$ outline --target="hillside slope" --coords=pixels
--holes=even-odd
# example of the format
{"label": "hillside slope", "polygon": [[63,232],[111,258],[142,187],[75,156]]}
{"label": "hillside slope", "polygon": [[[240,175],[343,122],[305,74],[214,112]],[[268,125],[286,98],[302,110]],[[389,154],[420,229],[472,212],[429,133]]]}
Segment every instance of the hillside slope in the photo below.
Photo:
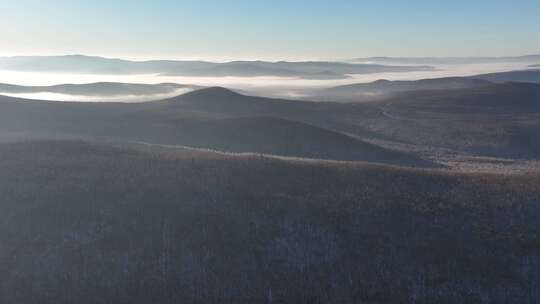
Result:
{"label": "hillside slope", "polygon": [[540,155],[540,145],[537,139],[540,135],[540,85],[527,83],[506,83],[477,88],[454,90],[404,92],[385,100],[358,105],[365,110],[359,113],[354,122],[360,129],[364,129],[394,142],[404,142],[420,146],[445,148],[480,155],[510,158],[529,158],[538,159]]}
{"label": "hillside slope", "polygon": [[411,91],[440,90],[462,89],[489,86],[491,82],[485,80],[461,77],[449,77],[445,78],[426,79],[410,81],[396,81],[380,80],[369,83],[346,85],[323,89],[313,92],[307,97],[318,100],[342,102],[359,102],[369,100],[379,100],[387,98],[396,93]]}
{"label": "hillside slope", "polygon": [[[300,110],[309,108],[309,104],[296,104],[292,102],[282,102],[245,96],[221,88],[211,88],[183,95],[179,97],[159,102],[139,104],[91,103],[67,103],[24,100],[4,97],[0,98],[0,140],[63,138],[80,137],[93,137],[108,138],[128,142],[143,142],[155,144],[180,145],[222,150],[232,152],[246,152],[267,153],[286,156],[320,158],[342,160],[361,160],[413,166],[433,166],[431,162],[423,160],[411,154],[389,150],[363,141],[357,138],[310,123],[310,119],[302,119],[294,120],[296,114],[307,115]],[[316,109],[309,110],[316,113]]]}
{"label": "hillside slope", "polygon": [[99,303],[315,303],[410,303],[413,299],[420,303],[535,303],[540,287],[540,249],[538,245],[540,186],[539,174],[509,176],[452,174],[363,164],[285,160],[256,156],[234,156],[189,150],[87,142],[43,141],[0,145],[0,302],[28,304]]}
{"label": "hillside slope", "polygon": [[[505,83],[462,89],[401,92],[381,101],[362,103],[340,103],[295,101],[248,96],[221,88],[207,88],[164,100],[140,104],[91,103],[87,104],[32,101],[0,97],[0,138],[40,137],[45,138],[63,136],[109,137],[117,140],[184,145],[238,152],[272,152],[280,155],[306,157],[325,155],[324,158],[346,160],[371,160],[361,155],[370,155],[377,145],[384,146],[384,162],[397,163],[390,161],[398,153],[405,164],[419,163],[418,149],[425,150],[431,160],[437,160],[441,148],[456,153],[512,159],[540,159],[540,147],[537,139],[540,134],[540,85],[528,83]],[[330,133],[337,138],[330,141]],[[262,138],[270,135],[268,141]]]}
{"label": "hillside slope", "polygon": [[523,82],[536,83],[540,83],[540,69],[533,69],[531,70],[515,71],[495,73],[485,74],[473,76],[476,79],[480,79],[498,83],[511,82]]}

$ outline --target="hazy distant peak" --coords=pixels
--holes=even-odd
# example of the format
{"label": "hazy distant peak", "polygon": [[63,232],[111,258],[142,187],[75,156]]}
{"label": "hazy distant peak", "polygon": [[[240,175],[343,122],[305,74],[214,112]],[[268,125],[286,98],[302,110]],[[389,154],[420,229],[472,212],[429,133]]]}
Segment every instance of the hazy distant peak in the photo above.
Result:
{"label": "hazy distant peak", "polygon": [[391,82],[390,80],[384,79],[379,79],[371,83],[374,84],[386,84]]}
{"label": "hazy distant peak", "polygon": [[353,84],[334,87],[328,90],[333,90],[347,88],[354,88],[368,90],[368,91],[373,89],[382,90],[386,92],[391,92],[415,90],[436,89],[461,88],[476,86],[488,85],[492,83],[486,80],[461,77],[447,77],[443,78],[439,78],[415,80],[407,81],[409,80],[402,80],[392,81],[384,79],[380,79],[370,83]]}
{"label": "hazy distant peak", "polygon": [[57,57],[75,58],[88,58],[105,59],[110,59],[112,58],[107,58],[99,56],[91,56],[80,54],[70,54],[66,55],[61,55]]}
{"label": "hazy distant peak", "polygon": [[540,60],[540,55],[526,55],[522,56],[515,56],[493,57],[379,57],[357,58],[350,60],[351,62],[364,63],[391,64],[426,64],[430,65],[441,64],[476,64],[499,63],[517,63],[521,62],[526,63],[533,63]]}
{"label": "hazy distant peak", "polygon": [[202,98],[200,99],[210,98],[214,99],[235,97],[244,96],[232,90],[222,87],[216,86],[214,87],[205,88],[184,94],[182,97],[187,98]]}
{"label": "hazy distant peak", "polygon": [[397,72],[426,71],[434,69],[427,66],[397,66],[339,62],[315,61],[274,62],[257,60],[258,61],[241,61],[219,62],[171,60],[159,60],[137,61],[80,55],[65,55],[63,56],[33,56],[11,57],[0,57],[0,69],[13,71],[40,72],[60,72],[64,73],[125,75],[134,74],[156,74],[170,76],[219,77],[229,76],[238,77],[254,77],[265,76],[313,79],[345,79],[354,74],[365,74],[385,72]]}
{"label": "hazy distant peak", "polygon": [[392,80],[380,79],[370,83],[360,83],[343,85],[324,89],[313,92],[309,99],[327,101],[350,102],[368,101],[386,98],[393,94],[411,91],[464,89],[469,88],[489,86],[492,82],[482,79],[478,79],[463,77],[446,77],[441,78],[414,80]]}

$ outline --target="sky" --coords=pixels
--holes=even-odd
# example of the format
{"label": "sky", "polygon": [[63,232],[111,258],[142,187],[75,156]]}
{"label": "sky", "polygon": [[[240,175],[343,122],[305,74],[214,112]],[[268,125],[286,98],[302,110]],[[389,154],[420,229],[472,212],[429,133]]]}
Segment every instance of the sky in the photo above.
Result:
{"label": "sky", "polygon": [[452,0],[382,0],[374,1],[352,0],[226,0],[41,0],[2,0],[0,4],[0,55],[29,55],[80,54],[137,59],[148,59],[152,58],[226,60],[239,59],[340,59],[375,56],[497,56],[535,54],[540,53],[540,1],[536,0]]}

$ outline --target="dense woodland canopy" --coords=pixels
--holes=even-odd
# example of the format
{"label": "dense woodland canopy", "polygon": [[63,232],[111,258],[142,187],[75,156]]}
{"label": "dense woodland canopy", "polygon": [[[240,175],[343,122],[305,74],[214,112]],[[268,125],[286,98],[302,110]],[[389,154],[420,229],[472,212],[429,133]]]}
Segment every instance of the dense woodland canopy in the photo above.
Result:
{"label": "dense woodland canopy", "polygon": [[397,303],[536,303],[540,289],[540,248],[539,243],[540,175],[520,175],[462,174],[354,163],[278,159],[255,155],[235,156],[190,150],[76,141],[44,141],[0,145],[0,297],[2,303]]}

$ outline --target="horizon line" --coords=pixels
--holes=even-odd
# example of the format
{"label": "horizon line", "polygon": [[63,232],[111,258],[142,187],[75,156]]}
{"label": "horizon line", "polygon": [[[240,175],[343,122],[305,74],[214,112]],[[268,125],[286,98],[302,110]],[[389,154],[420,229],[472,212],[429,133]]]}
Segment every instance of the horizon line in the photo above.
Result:
{"label": "horizon line", "polygon": [[255,61],[272,62],[306,62],[310,61],[319,62],[344,62],[362,59],[472,59],[485,58],[490,59],[513,58],[519,58],[540,56],[540,52],[536,53],[513,55],[485,56],[387,56],[383,55],[373,56],[362,56],[347,58],[315,58],[311,57],[299,58],[284,58],[280,59],[276,58],[254,57],[249,56],[234,58],[230,57],[216,58],[187,56],[165,56],[160,57],[156,56],[129,56],[86,54],[77,52],[71,53],[55,53],[41,54],[20,52],[22,53],[18,53],[0,54],[0,58],[33,57],[64,57],[75,56],[116,60],[120,60],[137,62],[154,61],[196,61],[222,63],[240,61],[257,62]]}

